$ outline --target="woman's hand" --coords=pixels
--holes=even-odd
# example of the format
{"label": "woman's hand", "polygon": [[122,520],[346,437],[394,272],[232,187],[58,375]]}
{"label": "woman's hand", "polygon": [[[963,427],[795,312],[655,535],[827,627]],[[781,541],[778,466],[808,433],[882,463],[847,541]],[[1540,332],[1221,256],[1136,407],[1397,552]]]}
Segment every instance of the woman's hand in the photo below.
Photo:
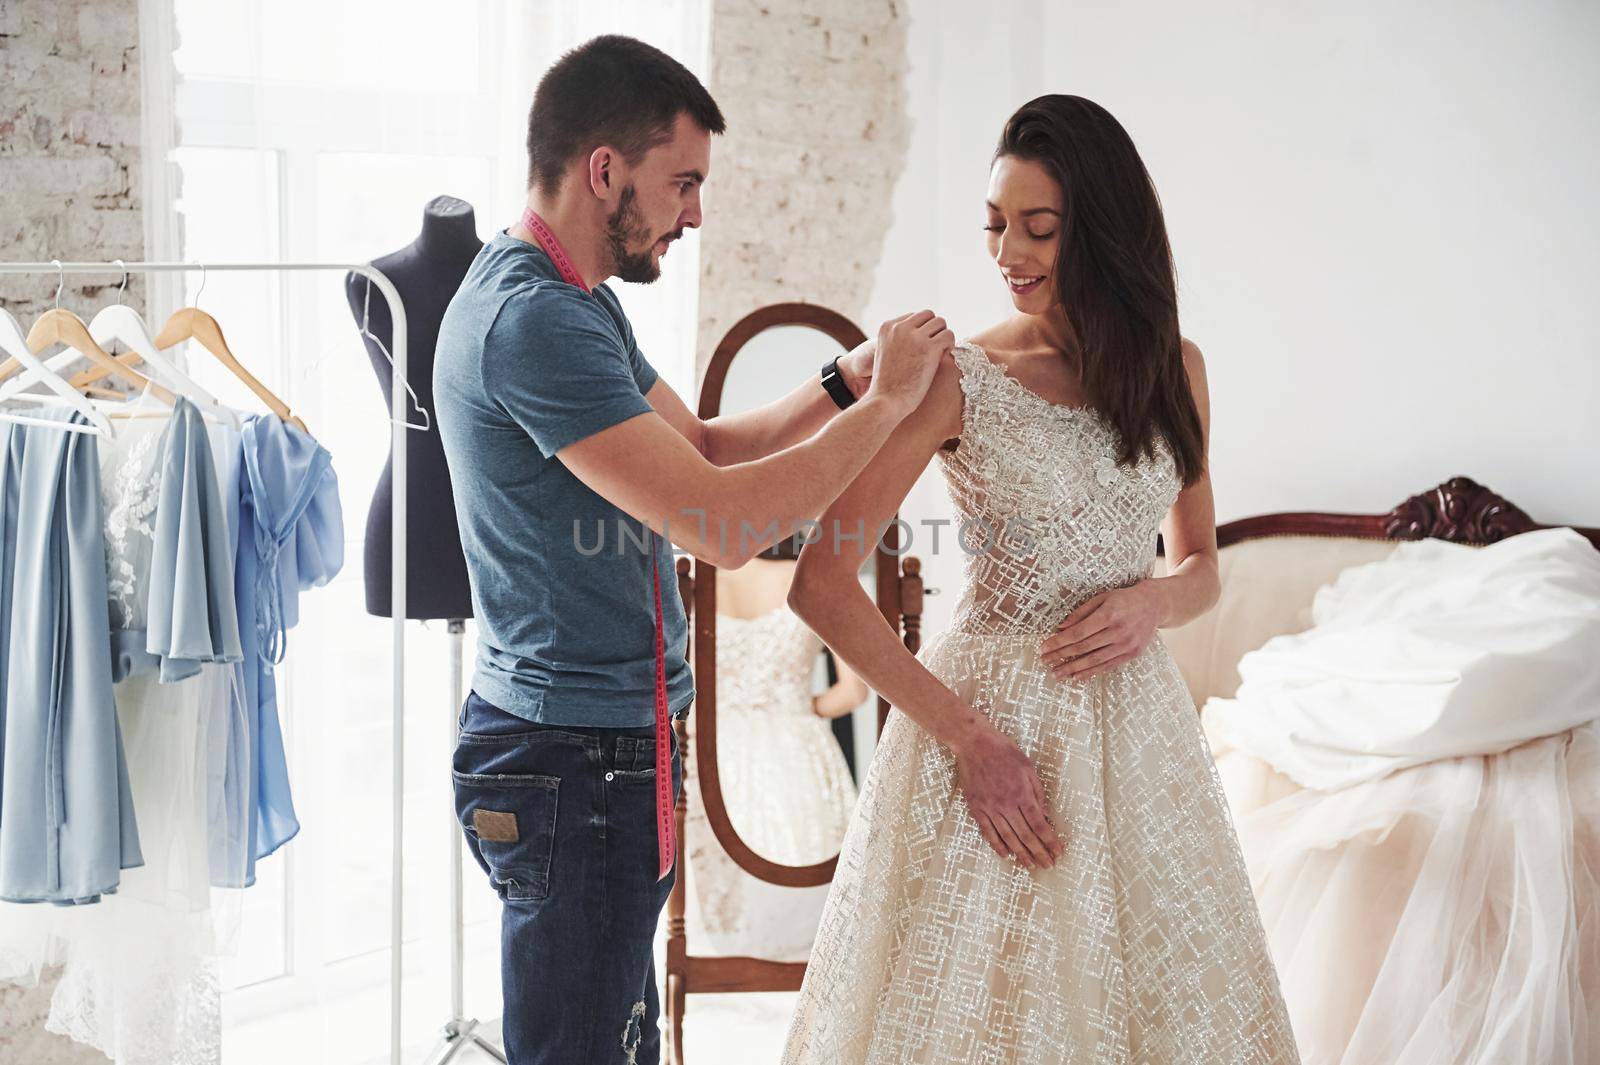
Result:
{"label": "woman's hand", "polygon": [[1040,643],[1040,657],[1058,680],[1071,677],[1085,679],[1129,661],[1147,647],[1165,618],[1167,605],[1157,578],[1150,578],[1128,587],[1106,591],[1090,598],[1073,610],[1052,635]]}
{"label": "woman's hand", "polygon": [[828,720],[839,718],[854,712],[865,698],[851,702],[845,696],[835,696],[836,687],[827,692],[813,696],[811,709],[815,716]]}
{"label": "woman's hand", "polygon": [[984,839],[1001,856],[1014,859],[1027,868],[1052,868],[1065,848],[1049,815],[1047,799],[1033,763],[1010,738],[980,718],[959,743],[950,745],[956,760],[957,782]]}

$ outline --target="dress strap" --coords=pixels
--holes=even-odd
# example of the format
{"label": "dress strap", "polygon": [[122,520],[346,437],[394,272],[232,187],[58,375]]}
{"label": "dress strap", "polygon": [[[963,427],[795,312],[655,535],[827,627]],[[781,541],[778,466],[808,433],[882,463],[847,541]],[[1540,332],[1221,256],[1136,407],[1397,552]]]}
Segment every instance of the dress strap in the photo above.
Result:
{"label": "dress strap", "polygon": [[963,395],[961,445],[970,455],[978,446],[982,436],[974,430],[986,413],[993,411],[999,390],[1003,388],[1004,370],[990,359],[982,348],[968,341],[960,341],[952,348],[952,357],[961,373],[959,381]]}
{"label": "dress strap", "polygon": [[1004,387],[1005,370],[991,359],[983,348],[969,341],[961,341],[952,350],[952,356],[961,372],[961,387],[970,398],[989,394],[998,387]]}
{"label": "dress strap", "polygon": [[959,341],[952,350],[952,356],[958,367],[962,372],[963,377],[983,378],[999,370],[983,349],[969,341]]}

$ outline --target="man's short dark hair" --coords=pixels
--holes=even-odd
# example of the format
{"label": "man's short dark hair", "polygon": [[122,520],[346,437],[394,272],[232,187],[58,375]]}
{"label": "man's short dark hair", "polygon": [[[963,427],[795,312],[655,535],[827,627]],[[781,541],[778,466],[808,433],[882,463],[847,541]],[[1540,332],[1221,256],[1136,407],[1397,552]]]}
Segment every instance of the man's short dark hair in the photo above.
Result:
{"label": "man's short dark hair", "polygon": [[570,160],[605,143],[615,147],[631,165],[650,149],[670,140],[678,115],[686,112],[703,129],[714,134],[724,133],[725,119],[707,90],[686,67],[662,51],[635,38],[603,34],[565,53],[541,78],[530,110],[527,139],[529,187],[553,192]]}

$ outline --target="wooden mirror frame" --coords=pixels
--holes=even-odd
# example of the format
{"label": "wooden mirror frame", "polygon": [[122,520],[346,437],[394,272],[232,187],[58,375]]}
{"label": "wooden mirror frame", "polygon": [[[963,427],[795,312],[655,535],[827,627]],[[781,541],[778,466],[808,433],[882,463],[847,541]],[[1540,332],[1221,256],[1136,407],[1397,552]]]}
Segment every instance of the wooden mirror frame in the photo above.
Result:
{"label": "wooden mirror frame", "polygon": [[[803,888],[830,884],[838,856],[806,866],[787,866],[759,855],[740,837],[729,816],[721,787],[716,752],[716,652],[717,648],[716,567],[697,559],[694,568],[694,671],[696,690],[693,712],[696,720],[695,755],[700,789],[709,823],[717,841],[741,870],[763,881],[787,887]],[[797,325],[818,331],[849,351],[867,340],[864,333],[844,316],[821,306],[788,302],[762,308],[737,321],[715,350],[700,389],[698,417],[705,420],[719,415],[725,381],[734,358],[755,338],[771,328]],[[900,560],[896,555],[898,527],[890,523],[887,532],[896,536],[893,544],[887,534],[874,550],[876,600],[882,614],[900,632],[903,607],[899,586]],[[878,696],[880,728],[887,711],[887,701]]]}
{"label": "wooden mirror frame", "polygon": [[[689,752],[686,720],[674,722],[686,778],[690,757],[696,760],[698,788],[714,836],[739,869],[763,881],[789,887],[811,887],[831,883],[838,856],[804,867],[775,863],[754,852],[740,837],[729,819],[716,768],[716,567],[698,560],[679,559],[676,564],[678,584],[693,635],[696,734],[693,753]],[[674,810],[678,843],[674,883],[669,897],[665,993],[668,1061],[683,1065],[682,1027],[687,994],[744,991],[798,991],[808,963],[733,956],[690,956],[684,927],[687,895],[684,829],[690,788],[684,787]],[[734,324],[715,349],[699,392],[698,415],[702,420],[717,416],[731,360],[755,337],[773,327],[796,325],[816,330],[850,351],[867,339],[859,327],[839,313],[814,304],[779,303],[758,309]],[[876,600],[881,612],[914,653],[919,649],[923,591],[919,559],[899,553],[899,527],[891,521],[874,552]],[[890,705],[879,695],[877,724],[881,733]]]}

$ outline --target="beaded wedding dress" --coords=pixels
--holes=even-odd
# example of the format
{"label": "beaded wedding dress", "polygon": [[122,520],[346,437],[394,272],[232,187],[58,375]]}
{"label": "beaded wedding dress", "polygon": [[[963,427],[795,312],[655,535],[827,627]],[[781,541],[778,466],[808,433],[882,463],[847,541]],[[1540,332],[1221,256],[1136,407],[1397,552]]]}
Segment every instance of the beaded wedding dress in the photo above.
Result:
{"label": "beaded wedding dress", "polygon": [[919,652],[923,665],[1018,744],[1035,764],[1066,848],[1054,868],[1031,871],[997,855],[981,836],[957,784],[950,754],[905,714],[890,714],[849,827],[782,1057],[786,1065],[1030,1065],[1192,1062],[1273,1065],[1299,1060],[1239,846],[1193,702],[1159,633],[1138,657],[1087,680],[1051,678],[1037,645],[1079,602],[1150,575],[1159,525],[1181,488],[1167,444],[1131,468],[1115,463],[1116,431],[1094,408],[1056,405],[1022,386],[974,344],[955,348],[964,398],[959,448],[938,453],[962,530],[964,585],[951,625]]}

